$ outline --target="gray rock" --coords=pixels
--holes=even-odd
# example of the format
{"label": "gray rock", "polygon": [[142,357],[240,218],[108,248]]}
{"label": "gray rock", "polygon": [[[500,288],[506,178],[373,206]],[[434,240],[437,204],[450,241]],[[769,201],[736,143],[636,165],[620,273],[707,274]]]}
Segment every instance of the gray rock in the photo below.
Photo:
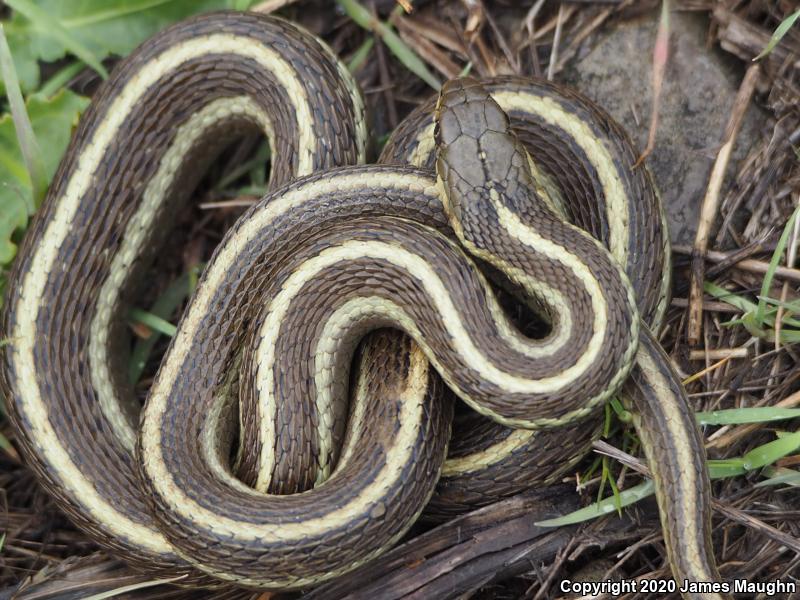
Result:
{"label": "gray rock", "polygon": [[[744,70],[741,63],[717,48],[706,48],[708,21],[702,14],[672,12],[671,19],[670,54],[662,91],[658,129],[655,148],[647,161],[656,178],[667,211],[672,243],[685,244],[693,242],[710,171],[722,138]],[[651,82],[653,49],[658,23],[658,13],[624,23],[600,34],[586,54],[570,62],[560,80],[580,90],[604,108],[627,129],[638,149],[643,149],[647,142],[652,100]],[[739,132],[722,193],[734,182],[737,162],[745,157],[758,135],[767,114],[751,104]]]}

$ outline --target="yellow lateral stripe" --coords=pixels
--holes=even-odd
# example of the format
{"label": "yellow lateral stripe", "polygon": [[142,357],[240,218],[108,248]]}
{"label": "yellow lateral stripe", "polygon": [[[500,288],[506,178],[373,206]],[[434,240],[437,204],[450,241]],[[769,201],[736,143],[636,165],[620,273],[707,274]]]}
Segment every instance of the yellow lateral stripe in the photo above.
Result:
{"label": "yellow lateral stripe", "polygon": [[136,440],[136,432],[123,411],[114,389],[110,371],[111,358],[108,354],[109,337],[113,310],[120,300],[121,284],[137,257],[144,239],[154,226],[159,209],[165,200],[165,195],[172,185],[178,168],[189,149],[215,124],[235,114],[245,115],[259,124],[274,148],[274,133],[270,117],[249,97],[218,98],[196,113],[179,128],[172,143],[160,162],[158,170],[148,183],[141,203],[131,219],[122,242],[109,267],[109,275],[103,283],[97,299],[95,315],[91,323],[89,339],[90,376],[102,412],[120,442],[129,452],[133,453]]}
{"label": "yellow lateral stripe", "polygon": [[[92,181],[92,177],[110,145],[142,97],[159,79],[186,62],[209,53],[225,52],[252,59],[274,74],[287,91],[288,98],[299,99],[305,98],[303,88],[291,66],[276,52],[249,38],[224,34],[214,34],[176,45],[153,59],[130,78],[107,110],[105,118],[96,129],[80,155],[73,175],[68,182],[64,195],[58,200],[54,214],[41,238],[42,243],[35,248],[28,273],[24,276],[15,312],[16,322],[12,336],[16,341],[12,354],[15,370],[23,381],[35,382],[33,347],[38,336],[36,325],[39,304],[49,273],[53,270],[62,244],[79,209],[80,203]],[[32,436],[40,446],[39,454],[73,497],[80,499],[91,515],[122,540],[130,540],[149,551],[159,554],[172,553],[171,547],[160,533],[127,518],[103,498],[68,455],[49,421],[47,408],[42,399],[39,386],[32,383],[19,389],[21,411],[31,424]],[[296,108],[298,123],[311,123],[311,109],[306,103],[298,102]],[[308,152],[300,152],[298,174],[308,173],[312,167],[312,155]],[[300,148],[314,147],[313,133],[300,127]]]}
{"label": "yellow lateral stripe", "polygon": [[595,135],[588,124],[563,108],[555,101],[550,98],[529,93],[510,91],[499,91],[491,94],[504,111],[515,111],[532,112],[550,125],[567,133],[584,152],[596,170],[604,193],[606,204],[606,217],[609,229],[609,249],[620,264],[627,264],[629,227],[628,214],[628,197],[614,165],[614,161],[602,140]]}

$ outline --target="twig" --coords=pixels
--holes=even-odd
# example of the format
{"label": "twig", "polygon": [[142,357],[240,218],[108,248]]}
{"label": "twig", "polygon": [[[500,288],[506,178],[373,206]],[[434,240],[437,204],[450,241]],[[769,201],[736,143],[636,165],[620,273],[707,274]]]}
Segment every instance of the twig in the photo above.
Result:
{"label": "twig", "polygon": [[489,25],[494,35],[494,39],[505,57],[511,70],[516,74],[520,74],[520,66],[510,48],[503,32],[498,26],[490,11],[484,7],[484,14],[486,21]]}
{"label": "twig", "polygon": [[232,208],[249,207],[256,203],[260,198],[256,196],[240,196],[236,198],[228,200],[214,201],[201,203],[198,205],[201,210],[207,210],[223,208]]}
{"label": "twig", "polygon": [[402,39],[411,47],[427,62],[448,79],[457,77],[461,69],[458,65],[451,60],[447,54],[438,48],[426,37],[417,30],[416,22],[410,21],[403,18],[396,18],[391,21],[397,28]]}
{"label": "twig", "polygon": [[635,457],[612,445],[602,440],[597,440],[591,444],[594,450],[599,454],[607,456],[614,459],[622,464],[643,475],[650,478],[650,472],[648,466],[640,459]]}
{"label": "twig", "polygon": [[474,42],[476,37],[479,33],[485,18],[483,4],[478,0],[461,0],[467,11],[467,21],[465,25],[464,32],[471,43]]}
{"label": "twig", "polygon": [[748,347],[739,347],[737,348],[724,348],[695,350],[691,350],[689,354],[689,360],[693,361],[698,360],[727,360],[733,358],[747,358],[750,352]]}
{"label": "twig", "polygon": [[616,9],[606,8],[596,15],[589,23],[584,26],[577,32],[571,35],[571,40],[565,51],[561,53],[556,70],[559,71],[564,68],[565,64],[575,55],[583,41],[601,26]]}
{"label": "twig", "polygon": [[[389,73],[384,46],[384,39],[380,38],[375,46],[380,82],[383,89],[384,103],[387,113],[387,117],[389,124],[392,129],[396,128],[399,121],[396,104],[394,96],[394,85],[391,77]],[[370,9],[371,15],[374,22],[379,22],[375,9],[374,2],[370,2]]]}
{"label": "twig", "polygon": [[250,8],[247,10],[268,14],[295,2],[297,0],[266,0]]}
{"label": "twig", "polygon": [[746,526],[762,534],[776,542],[791,549],[796,552],[800,553],[800,539],[790,535],[742,511],[720,501],[716,499],[712,498],[712,505],[716,511],[730,519]]}
{"label": "twig", "polygon": [[[769,267],[769,263],[755,259],[746,259],[735,263],[730,267],[752,273],[761,274],[765,274]],[[781,278],[790,280],[800,282],[800,269],[778,266],[775,270],[775,276]],[[707,251],[704,257],[706,260],[717,263],[727,261],[730,255],[726,253],[717,251]],[[695,251],[686,246],[676,245],[672,247],[675,253],[694,256]]]}
{"label": "twig", "polygon": [[465,49],[465,45],[461,38],[453,32],[450,28],[443,26],[441,22],[432,20],[421,15],[411,18],[393,12],[389,18],[390,23],[396,27],[399,31],[413,31],[416,35],[463,57],[467,59],[467,54]]}
{"label": "twig", "polygon": [[[715,312],[720,312],[732,314],[741,314],[742,310],[738,308],[723,302],[703,300],[704,311]],[[673,298],[670,304],[675,307],[682,308],[686,308],[689,304],[688,299],[684,298]]]}
{"label": "twig", "polygon": [[340,598],[389,600],[401,598],[457,598],[489,580],[517,575],[530,569],[532,564],[550,561],[571,539],[575,531],[574,526],[547,530],[533,525],[544,515],[562,514],[567,507],[577,507],[576,497],[568,493],[565,485],[519,495],[467,514],[437,527],[406,542],[366,565],[309,592],[304,598],[311,600],[331,600]]}
{"label": "twig", "polygon": [[527,45],[529,49],[532,64],[534,69],[534,73],[537,77],[541,77],[541,68],[535,41],[535,33],[534,22],[537,15],[543,5],[545,0],[537,0],[537,2],[532,5],[525,18],[524,23],[527,30]]}
{"label": "twig", "polygon": [[669,56],[669,0],[662,0],[662,8],[653,54],[652,88],[653,92],[650,124],[647,145],[632,167],[634,169],[640,166],[654,149],[659,116],[660,101],[666,67]]}
{"label": "twig", "polygon": [[708,243],[711,227],[718,210],[721,186],[735,140],[756,85],[760,70],[757,64],[748,68],[735,100],[731,116],[727,126],[724,141],[711,172],[708,187],[703,201],[691,264],[690,303],[687,327],[687,338],[690,345],[696,346],[701,338],[703,310],[702,301],[704,274],[704,258],[708,249]]}
{"label": "twig", "polygon": [[547,73],[547,80],[552,81],[558,59],[558,48],[560,41],[564,18],[564,5],[562,2],[559,6],[558,14],[551,53]]}

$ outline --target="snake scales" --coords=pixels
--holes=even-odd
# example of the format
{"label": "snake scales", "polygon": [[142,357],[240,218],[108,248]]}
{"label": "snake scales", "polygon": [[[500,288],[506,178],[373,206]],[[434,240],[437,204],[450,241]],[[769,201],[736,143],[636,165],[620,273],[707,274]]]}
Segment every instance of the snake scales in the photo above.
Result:
{"label": "snake scales", "polygon": [[[429,502],[429,513],[444,517],[555,479],[579,460],[595,432],[590,416],[622,384],[653,473],[671,567],[676,578],[718,579],[709,542],[709,487],[701,442],[680,384],[646,326],[658,327],[667,302],[669,254],[660,206],[647,171],[628,169],[634,157],[625,133],[591,101],[553,84],[514,77],[448,83],[436,108],[431,101],[414,112],[391,138],[378,165],[344,167],[365,161],[366,129],[362,99],[351,77],[325,45],[291,23],[251,13],[215,13],[186,21],[155,35],[118,66],[84,115],[14,266],[4,315],[3,388],[25,457],[67,514],[98,541],[144,569],[186,573],[199,585],[222,581],[257,588],[299,588],[335,577],[378,555],[403,535]],[[126,301],[164,239],[169,221],[228,142],[252,130],[266,135],[272,151],[271,193],[245,213],[217,248],[163,361],[141,416],[123,375]],[[549,333],[535,341],[520,334],[502,311],[486,277],[505,286],[549,321]],[[481,415],[466,415],[445,462],[453,402],[442,381]],[[237,408],[242,450],[231,448]],[[565,217],[591,233],[610,251],[566,222]],[[576,444],[564,454],[564,427]],[[385,330],[399,327],[415,340]]]}

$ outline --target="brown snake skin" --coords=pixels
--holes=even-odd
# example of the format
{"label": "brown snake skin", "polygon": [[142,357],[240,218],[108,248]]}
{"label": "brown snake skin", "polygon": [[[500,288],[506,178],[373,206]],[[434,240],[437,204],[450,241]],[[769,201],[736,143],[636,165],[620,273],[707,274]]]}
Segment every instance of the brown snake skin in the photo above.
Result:
{"label": "brown snake skin", "polygon": [[[620,127],[587,100],[558,86],[519,78],[496,78],[485,83],[535,160],[532,180],[524,148],[505,139],[505,115],[475,83],[449,84],[444,110],[423,104],[395,133],[381,157],[383,163],[412,162],[423,169],[385,165],[336,168],[364,161],[363,103],[347,73],[322,43],[286,21],[247,13],[216,13],[188,20],[159,33],[122,62],[92,100],[15,262],[2,327],[14,342],[3,349],[0,380],[25,458],[76,525],[125,559],[155,572],[187,574],[184,585],[235,585],[269,589],[306,587],[340,575],[380,554],[406,533],[436,492],[428,511],[437,519],[558,479],[579,460],[597,429],[586,420],[633,368],[631,402],[648,428],[667,416],[645,441],[659,452],[648,459],[668,457],[679,441],[692,449],[689,464],[653,469],[659,498],[696,498],[695,507],[661,511],[672,567],[690,576],[718,577],[708,543],[708,486],[699,439],[679,385],[671,392],[676,404],[661,411],[659,393],[668,386],[643,368],[649,356],[666,382],[676,379],[657,346],[644,334],[644,356],[634,366],[640,315],[657,328],[667,302],[668,249],[660,206],[647,170],[630,171],[634,151]],[[141,418],[123,369],[129,344],[124,319],[132,295],[169,230],[156,225],[171,220],[224,146],[246,132],[262,132],[272,147],[271,193],[244,214],[217,248],[162,363]],[[484,277],[545,314],[551,332],[538,342],[510,333]],[[577,283],[563,263],[534,253],[504,228],[511,217],[579,259],[584,279]],[[469,405],[507,424],[565,428],[535,432],[511,430],[468,413],[445,462],[453,404],[439,376]],[[572,136],[512,105],[522,93],[575,117],[590,132]],[[494,205],[475,205],[474,158],[463,134],[475,125],[488,151],[480,159],[487,195],[500,193]],[[431,118],[439,117],[439,174],[447,183],[456,172],[462,196],[444,194],[432,174]],[[496,382],[468,360],[455,332],[461,319],[485,364],[503,366]],[[611,249],[620,266],[597,243],[555,217],[560,210]],[[453,99],[460,93],[485,107],[479,124]],[[611,157],[604,165],[578,140],[597,138]],[[693,538],[675,526],[681,516],[697,520],[705,538]],[[635,200],[616,211],[608,177]],[[451,313],[439,310],[445,301],[434,285],[440,279],[454,304]],[[602,353],[584,367],[580,361],[602,335]],[[606,311],[587,327],[577,315],[596,314],[599,301]],[[485,268],[485,276],[453,241],[455,237]],[[565,369],[584,369],[576,380],[561,376]],[[480,470],[464,464],[485,454]],[[539,346],[556,349],[531,360]],[[386,330],[401,327],[417,341]],[[231,445],[238,424],[242,447]],[[675,548],[689,548],[684,564]],[[560,438],[575,442],[565,453]],[[349,371],[354,353],[361,366]]]}

